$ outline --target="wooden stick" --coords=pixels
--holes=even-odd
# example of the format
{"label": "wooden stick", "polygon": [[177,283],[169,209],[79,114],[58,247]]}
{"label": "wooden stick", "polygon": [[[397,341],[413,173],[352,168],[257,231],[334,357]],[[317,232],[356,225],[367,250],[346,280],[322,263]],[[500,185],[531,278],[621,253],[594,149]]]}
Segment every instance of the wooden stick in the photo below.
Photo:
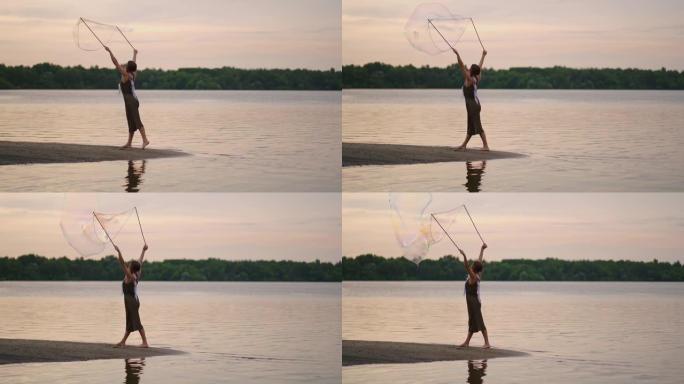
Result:
{"label": "wooden stick", "polygon": [[93,215],[104,231],[107,237],[113,246],[115,246],[114,242],[113,241],[105,228],[102,224],[94,211],[93,210]]}
{"label": "wooden stick", "polygon": [[437,219],[434,214],[431,214],[432,217],[439,226],[443,231],[449,239],[456,247],[460,252],[461,250],[461,249],[457,244],[451,237],[441,224]]}
{"label": "wooden stick", "polygon": [[146,241],[141,224],[138,212],[137,207],[134,207],[138,221],[141,234],[144,241],[144,244],[147,245],[146,242]]}
{"label": "wooden stick", "polygon": [[485,243],[485,242],[482,237],[472,218],[472,217],[469,212],[466,205],[464,203],[463,206],[466,212],[470,219],[471,223],[476,231],[476,232],[484,245]]}
{"label": "wooden stick", "polygon": [[104,48],[105,46],[99,38],[82,17],[80,17],[80,19],[86,26],[96,38],[100,43],[103,47]]}
{"label": "wooden stick", "polygon": [[122,32],[118,26],[116,26],[117,29],[127,42],[131,47],[131,48],[135,50],[135,48],[127,38],[123,32]]}
{"label": "wooden stick", "polygon": [[472,18],[470,18],[472,24],[476,34],[479,42],[483,50],[485,50],[476,27],[475,26],[474,22]]}
{"label": "wooden stick", "polygon": [[429,18],[428,21],[428,22],[438,33],[451,49],[454,50],[453,46],[449,43],[449,42],[442,34],[432,22]]}

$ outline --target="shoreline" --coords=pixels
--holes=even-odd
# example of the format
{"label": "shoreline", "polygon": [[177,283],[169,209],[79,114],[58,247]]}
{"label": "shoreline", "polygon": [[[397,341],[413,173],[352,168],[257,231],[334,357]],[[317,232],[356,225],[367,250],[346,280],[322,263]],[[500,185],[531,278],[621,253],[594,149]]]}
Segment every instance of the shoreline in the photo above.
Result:
{"label": "shoreline", "polygon": [[122,150],[116,146],[58,143],[51,142],[47,143],[12,141],[0,141],[0,165],[46,164],[55,163],[72,163],[114,161],[125,161],[190,156],[190,154],[178,150],[149,148],[144,150],[137,148]]}
{"label": "shoreline", "polygon": [[481,360],[494,358],[528,356],[527,353],[516,351],[496,348],[486,349],[479,347],[472,347],[462,348],[455,345],[376,341],[342,340],[342,366],[348,366],[370,364],[392,364],[466,360]]}
{"label": "shoreline", "polygon": [[144,348],[133,346],[128,346],[121,348],[116,348],[111,344],[44,340],[24,339],[10,339],[0,338],[0,365],[9,364],[41,362],[63,362],[105,359],[121,359],[183,354],[186,352],[165,348],[156,347]]}
{"label": "shoreline", "polygon": [[396,144],[347,143],[343,142],[342,147],[342,167],[373,165],[399,165],[450,162],[457,162],[480,161],[509,158],[517,158],[526,157],[526,155],[512,152],[498,151],[485,151],[475,148],[457,152],[454,147],[444,146],[427,146]]}

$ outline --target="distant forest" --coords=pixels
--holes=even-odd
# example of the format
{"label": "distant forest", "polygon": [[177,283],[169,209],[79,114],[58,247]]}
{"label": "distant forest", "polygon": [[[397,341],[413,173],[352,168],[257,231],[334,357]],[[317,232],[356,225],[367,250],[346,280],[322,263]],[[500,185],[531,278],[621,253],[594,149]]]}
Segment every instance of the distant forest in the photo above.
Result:
{"label": "distant forest", "polygon": [[[512,281],[684,281],[684,268],[679,261],[672,264],[655,260],[647,262],[600,260],[587,260],[571,261],[549,258],[541,260],[512,259],[499,261],[485,261],[483,274],[487,280]],[[449,255],[436,260],[424,260],[418,265],[404,258],[386,258],[370,254],[366,254],[353,258],[344,257],[342,261],[343,280],[464,280],[467,274],[461,260]]]}
{"label": "distant forest", "polygon": [[[191,90],[341,90],[341,71],[333,70],[285,69],[242,69],[230,67],[214,68],[181,68],[176,70],[140,69],[135,88],[142,89]],[[46,63],[29,66],[7,66],[0,63],[0,89],[109,89],[116,88],[121,76],[111,67],[96,67],[85,68],[81,66],[67,67]]]}
{"label": "distant forest", "polygon": [[[278,261],[230,261],[218,259],[190,260],[182,259],[151,262],[146,260],[143,265],[143,279],[155,281],[287,281],[330,282],[341,281],[341,264],[317,261],[312,262]],[[56,281],[73,280],[79,281],[122,280],[123,273],[117,259],[113,256],[108,256],[98,260],[88,259],[48,258],[31,254],[14,258],[6,257],[0,258],[0,280],[52,280]]]}
{"label": "distant forest", "polygon": [[[684,90],[684,71],[668,70],[664,68],[659,70],[595,68],[577,69],[557,66],[548,68],[524,67],[505,69],[485,69],[482,76],[481,88],[504,89],[592,89],[659,90]],[[456,64],[444,68],[427,66],[417,67],[412,65],[396,66],[376,62],[361,66],[347,65],[343,67],[343,88],[461,88],[462,78]]]}

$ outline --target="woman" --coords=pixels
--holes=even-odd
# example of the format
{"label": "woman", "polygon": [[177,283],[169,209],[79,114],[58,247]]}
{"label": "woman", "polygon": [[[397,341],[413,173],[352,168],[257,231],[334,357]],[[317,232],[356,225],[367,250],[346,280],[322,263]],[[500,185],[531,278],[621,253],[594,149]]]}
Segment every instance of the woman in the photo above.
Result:
{"label": "woman", "polygon": [[126,264],[119,249],[116,245],[114,247],[118,254],[118,260],[124,272],[124,279],[122,283],[122,288],[124,296],[125,311],[126,317],[126,331],[121,341],[115,347],[123,347],[131,332],[139,331],[143,342],[140,347],[149,347],[143,326],[140,321],[139,310],[140,303],[137,294],[137,285],[141,275],[141,270],[144,257],[148,247],[145,243],[140,256],[138,260],[132,260]]}
{"label": "woman", "polygon": [[483,151],[489,151],[489,149],[485,133],[482,127],[480,116],[481,107],[477,93],[478,86],[481,79],[484,59],[487,54],[487,50],[483,50],[481,59],[479,65],[475,64],[471,65],[470,70],[466,68],[457,50],[452,49],[457,56],[459,68],[460,68],[464,78],[463,93],[466,101],[467,119],[467,134],[464,142],[455,150],[465,150],[467,144],[473,135],[480,135],[483,143]]}
{"label": "woman", "polygon": [[112,61],[116,68],[121,74],[120,88],[123,95],[128,126],[129,134],[127,143],[121,149],[131,148],[133,136],[136,130],[139,130],[143,140],[142,149],[144,149],[151,143],[147,138],[145,130],[139,114],[139,102],[135,90],[134,82],[137,74],[137,67],[136,60],[138,51],[134,49],[133,59],[128,61],[126,65],[120,65],[115,57],[109,48],[105,46],[105,50],[109,53]]}
{"label": "woman", "polygon": [[465,342],[460,345],[460,347],[468,347],[473,334],[481,331],[485,341],[484,348],[490,348],[487,331],[484,322],[481,311],[481,304],[479,296],[479,286],[481,278],[481,274],[483,269],[483,254],[488,245],[483,244],[480,251],[479,259],[473,263],[472,268],[470,265],[464,252],[459,250],[463,257],[465,267],[468,273],[468,277],[465,283],[465,293],[469,319],[468,326],[469,324],[468,334]]}

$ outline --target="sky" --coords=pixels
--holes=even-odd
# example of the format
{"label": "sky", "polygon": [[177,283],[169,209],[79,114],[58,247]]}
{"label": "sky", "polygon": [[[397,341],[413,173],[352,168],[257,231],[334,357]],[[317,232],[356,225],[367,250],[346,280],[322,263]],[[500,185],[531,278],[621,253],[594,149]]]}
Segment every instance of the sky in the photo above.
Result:
{"label": "sky", "polygon": [[[650,261],[656,258],[661,261],[684,261],[684,194],[642,194],[620,193],[604,194],[582,193],[490,193],[484,194],[440,193],[432,195],[432,202],[426,212],[442,212],[465,203],[488,246],[485,258],[491,260],[518,258],[536,259],[549,257],[572,260],[577,259],[618,259]],[[343,193],[342,212],[342,255],[352,257],[366,253],[373,253],[387,257],[399,257],[404,253],[396,237],[387,193]],[[476,256],[481,244],[474,230],[466,229],[453,237],[469,256]],[[445,239],[435,244],[425,258],[436,259],[446,254],[457,254],[456,248]],[[416,194],[412,197],[426,199],[427,194]],[[412,214],[407,207],[402,214]],[[468,228],[470,223],[465,221],[463,228]]]}
{"label": "sky", "polygon": [[[60,227],[61,216],[70,212],[64,209],[68,202],[80,201],[99,212],[117,212],[134,207],[138,208],[144,233],[150,248],[146,256],[148,260],[177,259],[181,258],[194,259],[218,258],[230,260],[258,259],[310,261],[317,260],[335,262],[340,261],[340,203],[338,193],[217,193],[75,194],[19,193],[0,194],[0,255],[13,257],[32,252],[47,257],[79,257],[78,253],[67,243]],[[114,239],[121,249],[126,259],[137,257],[143,244],[137,223],[133,216]],[[113,248],[108,244],[103,253],[91,257],[96,259],[113,253]]]}
{"label": "sky", "polygon": [[[30,65],[43,62],[49,62],[61,65],[106,66],[112,64],[104,51],[88,52],[77,49],[72,36],[78,17],[119,25],[139,51],[138,62],[140,68],[218,67],[229,66],[245,68],[298,68],[321,69],[340,68],[341,5],[339,0],[194,0],[190,1],[170,0],[139,0],[131,2],[106,0],[3,0],[0,4],[0,62],[9,65]],[[121,50],[119,56],[128,56],[131,52]]]}
{"label": "sky", "polygon": [[[559,65],[574,67],[633,67],[649,69],[665,68],[684,70],[684,2],[680,0],[500,0],[482,0],[460,1],[446,0],[442,2],[455,14],[473,18],[488,54],[484,67],[505,68],[520,66],[534,66],[541,67]],[[404,36],[404,26],[416,6],[422,2],[415,0],[344,0],[342,8],[343,48],[343,64],[361,64],[378,61],[396,65],[404,64],[443,66],[454,63],[456,59],[452,53],[431,56],[414,49]],[[470,27],[465,33],[459,46],[464,61],[469,64],[479,60],[481,50]]]}

